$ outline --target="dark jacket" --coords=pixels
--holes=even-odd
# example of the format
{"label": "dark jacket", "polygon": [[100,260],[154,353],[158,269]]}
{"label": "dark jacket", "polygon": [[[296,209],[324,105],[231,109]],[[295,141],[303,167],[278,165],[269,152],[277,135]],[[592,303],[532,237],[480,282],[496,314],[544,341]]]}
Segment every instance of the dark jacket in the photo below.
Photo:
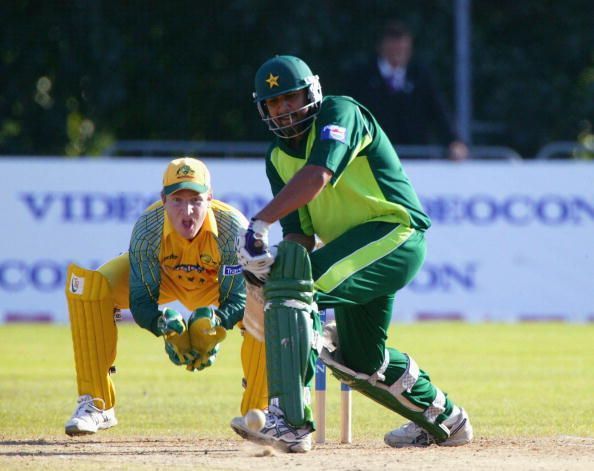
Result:
{"label": "dark jacket", "polygon": [[454,124],[442,98],[435,85],[428,69],[413,60],[407,67],[404,90],[393,91],[381,75],[375,58],[366,64],[354,70],[349,74],[347,88],[348,94],[359,101],[373,113],[390,139],[393,145],[406,144],[416,145],[439,144],[446,146],[451,142],[459,139]]}

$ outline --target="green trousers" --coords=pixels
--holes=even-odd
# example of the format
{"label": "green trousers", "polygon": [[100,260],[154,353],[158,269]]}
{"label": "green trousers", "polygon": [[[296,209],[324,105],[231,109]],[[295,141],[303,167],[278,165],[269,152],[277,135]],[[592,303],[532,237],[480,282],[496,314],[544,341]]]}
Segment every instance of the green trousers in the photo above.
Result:
{"label": "green trousers", "polygon": [[[423,263],[426,251],[423,233],[401,225],[379,222],[371,222],[354,228],[311,254],[313,276],[317,292],[317,301],[320,309],[330,308],[334,309],[341,352],[345,365],[355,371],[371,375],[379,369],[384,362],[388,329],[391,322],[395,293],[411,281]],[[411,392],[403,393],[412,403],[427,409],[436,397],[436,390],[426,372],[421,369],[419,377]],[[408,362],[406,355],[393,348],[388,348],[390,359],[383,382],[390,386],[405,372]],[[435,421],[440,424],[451,412],[453,405],[446,393],[445,411]]]}

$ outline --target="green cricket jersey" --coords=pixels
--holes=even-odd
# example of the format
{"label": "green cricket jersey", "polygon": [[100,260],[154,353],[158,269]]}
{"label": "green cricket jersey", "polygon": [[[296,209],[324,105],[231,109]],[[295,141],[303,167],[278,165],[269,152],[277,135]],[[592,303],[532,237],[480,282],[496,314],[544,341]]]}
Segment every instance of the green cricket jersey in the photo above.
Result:
{"label": "green cricket jersey", "polygon": [[291,233],[315,234],[326,244],[352,228],[367,222],[378,221],[397,223],[422,231],[430,227],[430,223],[391,143],[371,113],[354,99],[344,96],[327,96],[322,100],[321,108],[311,128],[296,148],[289,147],[285,140],[277,137],[267,153],[266,164],[267,175],[274,195],[306,164],[318,165],[333,171],[333,176],[330,182],[318,196],[304,207],[280,220],[284,235]]}

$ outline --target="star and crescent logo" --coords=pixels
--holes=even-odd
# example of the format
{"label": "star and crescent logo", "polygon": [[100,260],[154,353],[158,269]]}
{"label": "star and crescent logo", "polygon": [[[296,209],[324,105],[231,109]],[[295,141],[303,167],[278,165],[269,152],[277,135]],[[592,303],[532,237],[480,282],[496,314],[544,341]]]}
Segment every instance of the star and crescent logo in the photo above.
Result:
{"label": "star and crescent logo", "polygon": [[268,78],[264,81],[268,82],[269,88],[273,88],[274,86],[279,87],[278,78],[279,80],[279,75],[276,75],[276,76],[271,73],[270,73]]}

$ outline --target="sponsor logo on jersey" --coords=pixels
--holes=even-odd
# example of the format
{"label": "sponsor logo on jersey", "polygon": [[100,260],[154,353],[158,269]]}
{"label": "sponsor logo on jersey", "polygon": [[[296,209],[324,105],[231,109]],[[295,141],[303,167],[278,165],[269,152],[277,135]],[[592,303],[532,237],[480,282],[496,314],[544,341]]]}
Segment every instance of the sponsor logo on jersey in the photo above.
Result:
{"label": "sponsor logo on jersey", "polygon": [[226,276],[230,276],[237,275],[242,273],[242,269],[241,265],[224,265],[223,270],[223,275]]}
{"label": "sponsor logo on jersey", "polygon": [[202,266],[198,265],[186,264],[178,264],[173,267],[174,270],[186,272],[186,273],[195,272],[193,271],[200,273],[206,270]]}
{"label": "sponsor logo on jersey", "polygon": [[347,132],[346,128],[336,125],[327,125],[322,128],[321,133],[321,140],[335,140],[344,143],[346,143]]}

